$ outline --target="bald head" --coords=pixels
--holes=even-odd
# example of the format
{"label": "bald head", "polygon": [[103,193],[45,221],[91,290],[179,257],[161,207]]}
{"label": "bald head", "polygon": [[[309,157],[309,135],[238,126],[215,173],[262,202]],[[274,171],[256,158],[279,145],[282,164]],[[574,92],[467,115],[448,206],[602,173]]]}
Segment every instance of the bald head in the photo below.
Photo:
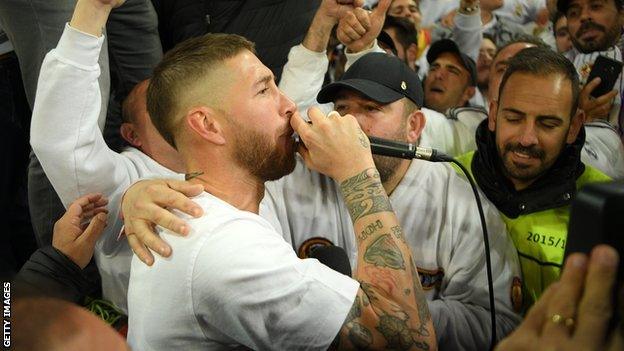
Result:
{"label": "bald head", "polygon": [[91,350],[95,351],[114,350],[129,350],[123,338],[112,328],[103,321],[83,308],[65,301],[49,298],[23,298],[14,300],[12,311],[12,350],[21,351],[66,351]]}
{"label": "bald head", "polygon": [[149,85],[149,78],[140,82],[133,88],[124,101],[122,105],[122,119],[124,123],[135,123],[139,120],[139,116],[147,114],[146,101],[146,97],[147,89]]}

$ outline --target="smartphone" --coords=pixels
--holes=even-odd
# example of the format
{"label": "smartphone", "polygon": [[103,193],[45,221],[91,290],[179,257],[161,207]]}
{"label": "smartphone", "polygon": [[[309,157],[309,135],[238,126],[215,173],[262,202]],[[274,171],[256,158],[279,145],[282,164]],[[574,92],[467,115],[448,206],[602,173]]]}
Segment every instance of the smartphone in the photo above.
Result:
{"label": "smartphone", "polygon": [[608,58],[604,56],[598,56],[595,61],[587,80],[588,83],[597,77],[601,77],[601,83],[590,93],[595,99],[611,91],[622,72],[623,63],[619,61]]}
{"label": "smartphone", "polygon": [[615,182],[595,183],[586,185],[577,195],[572,205],[566,247],[566,257],[572,252],[581,252],[589,254],[592,248],[599,244],[608,244],[615,248],[620,256],[620,260],[617,278],[613,293],[613,299],[614,313],[609,326],[610,332],[624,316],[620,315],[618,304],[618,294],[624,283],[624,236],[622,231],[624,226],[624,181]]}

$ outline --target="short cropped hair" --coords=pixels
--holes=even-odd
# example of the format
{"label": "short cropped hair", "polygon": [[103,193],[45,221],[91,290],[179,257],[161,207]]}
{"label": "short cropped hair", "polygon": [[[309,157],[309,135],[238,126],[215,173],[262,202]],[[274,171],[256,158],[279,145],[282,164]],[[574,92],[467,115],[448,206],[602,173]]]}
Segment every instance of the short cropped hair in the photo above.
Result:
{"label": "short cropped hair", "polygon": [[572,97],[572,104],[570,116],[573,117],[578,107],[578,99],[580,88],[579,77],[573,64],[564,56],[548,48],[538,47],[530,47],[522,50],[509,60],[509,64],[500,84],[499,91],[499,102],[501,99],[503,90],[509,78],[516,73],[521,73],[543,77],[557,74],[566,78],[571,83]]}
{"label": "short cropped hair", "polygon": [[[195,84],[202,81],[224,61],[237,55],[245,50],[255,53],[254,43],[238,35],[218,33],[206,35],[189,39],[179,44],[167,53],[155,69],[147,91],[147,109],[154,125],[167,142],[176,148],[174,137],[177,124],[183,98]],[[215,93],[220,87],[215,87]]]}

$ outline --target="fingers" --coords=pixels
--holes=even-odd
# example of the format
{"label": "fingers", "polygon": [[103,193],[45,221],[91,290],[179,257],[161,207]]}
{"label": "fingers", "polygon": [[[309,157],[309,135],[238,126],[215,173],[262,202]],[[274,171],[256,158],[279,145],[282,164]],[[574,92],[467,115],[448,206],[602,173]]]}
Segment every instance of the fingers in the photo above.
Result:
{"label": "fingers", "polygon": [[[200,194],[205,190],[201,184],[196,184],[186,181],[180,181],[171,179],[166,181],[167,185],[172,189],[177,191],[189,197],[196,196]],[[200,210],[202,209],[197,206]]]}
{"label": "fingers", "polygon": [[358,40],[366,33],[366,29],[360,24],[356,16],[353,12],[349,12],[344,16],[339,25],[339,29],[342,33],[343,36],[346,36],[348,41],[351,42]]}
{"label": "fingers", "polygon": [[607,103],[610,107],[611,102],[616,95],[617,97],[617,91],[613,90],[595,99],[594,101],[596,105],[607,105]]}
{"label": "fingers", "polygon": [[558,340],[562,340],[569,337],[569,329],[562,322],[558,323],[550,320],[553,315],[559,315],[563,318],[571,318],[575,316],[576,312],[576,307],[581,295],[586,271],[587,258],[581,254],[573,254],[566,260],[556,293],[547,309],[545,325],[543,329],[542,338],[546,345],[556,344]]}
{"label": "fingers", "polygon": [[154,258],[150,251],[138,240],[134,234],[127,234],[127,239],[130,246],[132,250],[142,262],[149,266],[153,265]]}
{"label": "fingers", "polygon": [[318,108],[317,107],[313,107],[309,109],[308,110],[308,116],[313,126],[318,126],[326,122],[326,117],[324,113]]}
{"label": "fingers", "polygon": [[600,245],[592,250],[588,269],[585,281],[585,290],[578,311],[577,325],[574,338],[586,345],[598,345],[603,342],[610,318],[613,312],[612,299],[613,286],[616,279],[617,269],[619,261],[617,251],[610,247],[605,245]]}
{"label": "fingers", "polygon": [[371,15],[377,17],[385,17],[388,10],[392,2],[392,0],[381,0],[378,2],[378,6],[374,9],[373,10]]}
{"label": "fingers", "polygon": [[[164,186],[158,183],[148,185],[145,189],[146,195],[156,204],[165,207],[176,209],[195,217],[199,217],[203,213],[202,209],[185,195],[177,190],[179,188],[185,188],[185,190],[194,192],[197,191],[197,187],[188,187],[188,185],[183,185],[178,182],[172,186],[176,188],[172,188],[169,184],[172,180],[167,180]],[[166,222],[156,222],[156,223],[179,233],[186,234],[178,231],[178,228],[172,227]],[[201,191],[203,191],[203,187],[199,185],[201,187]]]}
{"label": "fingers", "polygon": [[601,80],[601,78],[600,77],[596,77],[585,85],[581,91],[581,94],[587,97],[588,97],[595,88],[600,84]]}
{"label": "fingers", "polygon": [[[301,135],[306,133],[311,127],[301,116],[298,112],[294,112],[290,119],[290,124],[294,131],[301,137]],[[314,107],[310,109],[318,109]],[[308,109],[308,116],[309,114],[310,113]]]}
{"label": "fingers", "polygon": [[364,9],[360,8],[355,8],[352,13],[354,16],[349,17],[352,22],[350,22],[352,27],[360,36],[363,35],[370,29],[371,25],[368,11]]}
{"label": "fingers", "polygon": [[92,219],[87,227],[77,240],[85,243],[91,250],[94,248],[97,241],[100,237],[102,235],[103,231],[107,224],[107,213],[100,213]]}
{"label": "fingers", "polygon": [[547,317],[547,310],[553,295],[555,295],[558,287],[558,282],[551,284],[537,301],[530,309],[527,314],[523,322],[518,329],[526,329],[532,333],[535,332],[536,336],[540,335],[542,329],[545,321]]}
{"label": "fingers", "polygon": [[160,238],[156,232],[155,227],[149,224],[149,222],[140,220],[134,220],[132,226],[133,233],[135,236],[143,245],[162,256],[167,257],[171,255],[171,248],[164,240]]}

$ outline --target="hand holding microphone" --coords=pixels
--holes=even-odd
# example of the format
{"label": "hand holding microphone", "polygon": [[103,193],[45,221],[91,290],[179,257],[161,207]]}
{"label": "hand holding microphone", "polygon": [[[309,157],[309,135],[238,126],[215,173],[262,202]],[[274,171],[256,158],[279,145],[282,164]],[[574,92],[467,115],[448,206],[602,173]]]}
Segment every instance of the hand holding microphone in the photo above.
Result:
{"label": "hand holding microphone", "polygon": [[333,111],[326,116],[317,108],[313,107],[307,112],[312,124],[307,123],[297,112],[290,119],[291,125],[303,143],[299,144],[298,149],[308,168],[327,175],[335,180],[340,182],[368,168],[375,168],[368,139],[360,127],[356,119],[351,115],[340,116],[337,112]]}

